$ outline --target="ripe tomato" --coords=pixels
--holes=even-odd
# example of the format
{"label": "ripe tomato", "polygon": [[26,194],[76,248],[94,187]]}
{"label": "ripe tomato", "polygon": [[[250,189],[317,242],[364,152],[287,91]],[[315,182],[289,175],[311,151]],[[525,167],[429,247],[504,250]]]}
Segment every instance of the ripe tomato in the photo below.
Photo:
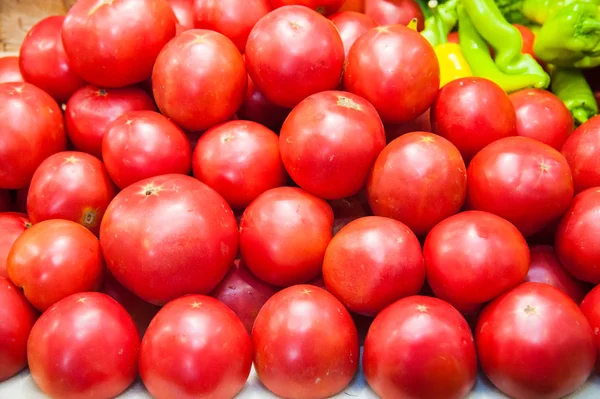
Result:
{"label": "ripe tomato", "polygon": [[512,25],[517,28],[522,38],[522,46],[521,53],[530,55],[534,58],[536,58],[533,47],[535,39],[535,34],[527,27],[523,25],[517,24]]}
{"label": "ripe tomato", "polygon": [[359,359],[359,346],[357,330],[349,313],[335,297],[323,289],[309,285],[298,285],[284,289],[271,297],[260,311],[253,328],[252,337],[254,348],[254,364],[261,382],[276,395],[292,399],[321,398],[329,397],[339,392],[347,386],[357,371]]}
{"label": "ripe tomato", "polygon": [[31,331],[28,343],[28,359],[31,376],[40,389],[49,396],[74,399],[111,398],[119,395],[133,382],[137,373],[137,363],[140,338],[134,323],[130,316],[116,301],[104,294],[90,292],[72,295],[62,300],[43,313]]}
{"label": "ripe tomato", "polygon": [[259,196],[244,211],[240,225],[240,251],[244,264],[261,280],[274,285],[284,287],[309,281],[320,274],[326,248],[332,237],[333,213],[330,206],[324,201],[298,188],[288,187],[279,187],[267,191]]}
{"label": "ripe tomato", "polygon": [[439,64],[432,46],[418,33],[407,27],[399,25],[392,25],[372,29],[357,39],[348,54],[343,83],[346,90],[363,97],[374,105],[385,124],[394,124],[407,122],[416,118],[429,108],[435,97],[439,87]]}
{"label": "ripe tomato", "polygon": [[338,11],[340,12],[347,11],[352,11],[362,13],[364,10],[364,0],[345,0],[344,2]]}
{"label": "ripe tomato", "polygon": [[3,320],[0,324],[0,362],[0,382],[4,381],[16,374],[27,365],[27,342],[31,329],[35,322],[37,317],[37,313],[27,301],[21,290],[14,286],[7,278],[0,276],[0,320]]}
{"label": "ripe tomato", "polygon": [[375,215],[394,218],[404,223],[418,236],[423,236],[440,221],[458,212],[464,203],[467,187],[467,175],[465,165],[458,150],[448,140],[430,133],[422,132],[416,132],[403,135],[392,142],[382,151],[375,163],[368,181],[367,190],[370,205]]}
{"label": "ripe tomato", "polygon": [[459,33],[455,31],[456,32],[450,32],[447,37],[447,41],[450,43],[453,43],[460,44],[459,37]]}
{"label": "ripe tomato", "polygon": [[0,56],[0,83],[15,82],[24,82],[24,80],[20,70],[19,64],[19,60],[17,56]]}
{"label": "ripe tomato", "polygon": [[194,21],[195,17],[194,12],[194,0],[166,0],[169,4],[176,17],[178,24],[178,34],[181,31],[189,30],[194,28]]}
{"label": "ripe tomato", "polygon": [[26,81],[33,84],[48,93],[59,103],[67,102],[73,93],[86,83],[72,70],[64,49],[61,36],[61,30],[65,16],[51,16],[41,20],[30,29],[21,46],[19,58],[20,71]]}
{"label": "ripe tomato", "polygon": [[335,12],[341,7],[345,0],[270,0],[271,5],[275,8],[292,5],[298,5],[307,7],[312,9],[323,15],[327,15],[331,14]]}
{"label": "ripe tomato", "polygon": [[140,181],[131,185],[119,193],[109,205],[101,225],[100,240],[109,270],[124,287],[147,302],[160,305],[185,294],[210,292],[224,276],[237,254],[239,236],[234,215],[225,201],[214,191],[194,178],[184,175],[170,174]]}
{"label": "ripe tomato", "polygon": [[200,397],[210,399],[232,398],[239,392],[246,382],[252,365],[252,342],[242,323],[228,307],[213,298],[201,295],[190,295],[174,300],[163,307],[152,321],[143,339],[140,351],[140,370],[141,378],[153,397],[158,399],[169,398],[179,398],[184,399]]}
{"label": "ripe tomato", "polygon": [[57,152],[64,150],[66,146],[66,138],[61,111],[57,104],[50,96],[40,89],[28,83],[1,83],[0,88],[0,135],[2,142],[0,149],[0,189],[19,189],[28,185],[35,170],[44,159]]}
{"label": "ripe tomato", "polygon": [[360,218],[347,224],[331,241],[326,251],[323,266],[323,278],[328,291],[338,298],[349,310],[357,313],[374,316],[386,307],[401,298],[419,293],[425,280],[425,267],[420,244],[413,232],[404,224],[395,220],[382,217],[372,216]]}
{"label": "ripe tomato", "polygon": [[565,141],[573,130],[573,118],[570,112],[563,102],[556,96],[548,91],[540,89],[525,89],[511,94],[509,97],[516,111],[517,123],[517,135],[538,140],[560,151]]}
{"label": "ripe tomato", "polygon": [[530,255],[526,241],[517,229],[507,221],[495,215],[479,211],[468,211],[450,217],[441,222],[432,229],[426,239],[423,252],[425,260],[427,279],[436,296],[449,302],[461,310],[486,302],[521,283],[529,271]]}
{"label": "ripe tomato", "polygon": [[365,216],[372,216],[372,213],[369,207],[365,191],[351,197],[330,201],[328,202],[332,208],[334,216],[333,235],[337,234],[343,227],[352,221]]}
{"label": "ripe tomato", "polygon": [[210,129],[200,137],[194,151],[193,158],[193,166],[194,176],[222,195],[229,205],[235,209],[242,209],[249,205],[257,196],[270,189],[281,186],[286,183],[287,176],[280,157],[278,137],[275,133],[260,124],[249,121],[230,121]]}
{"label": "ripe tomato", "polygon": [[339,91],[328,91],[311,95],[294,108],[284,123],[280,133],[279,144],[283,163],[294,182],[310,193],[326,199],[339,199],[354,195],[364,188],[373,163],[386,144],[384,128],[375,108],[367,100],[353,94]]}
{"label": "ripe tomato", "polygon": [[358,12],[346,11],[344,12],[338,12],[330,16],[329,18],[337,28],[343,43],[346,57],[351,47],[360,36],[378,25],[373,18]]}
{"label": "ripe tomato", "polygon": [[10,211],[13,207],[11,196],[9,190],[6,190],[0,189],[0,212],[6,212]]}
{"label": "ripe tomato", "polygon": [[247,87],[247,75],[241,54],[230,39],[219,33],[207,30],[193,29],[182,33],[166,45],[157,58],[152,77],[152,85],[155,100],[161,112],[183,128],[192,131],[200,131],[226,121],[232,117],[243,102]]}
{"label": "ripe tomato", "polygon": [[366,380],[374,391],[383,399],[402,398],[454,398],[459,399],[465,397],[474,385],[477,374],[477,366],[475,346],[469,326],[461,314],[450,305],[440,299],[421,296],[413,296],[399,300],[386,308],[376,317],[368,331],[364,346],[363,365]]}
{"label": "ripe tomato", "polygon": [[102,157],[109,175],[118,187],[122,189],[134,183],[144,179],[170,173],[188,174],[191,168],[191,146],[184,132],[180,129],[166,117],[154,111],[142,110],[144,111],[131,111],[119,117],[107,127],[102,144]]}
{"label": "ripe tomato", "polygon": [[567,161],[572,172],[576,194],[588,188],[600,186],[600,115],[591,119],[576,129],[565,142],[561,150]]}
{"label": "ripe tomato", "polygon": [[245,99],[238,111],[237,114],[240,119],[253,121],[263,125],[276,132],[279,132],[283,123],[291,110],[276,105],[267,100],[263,94],[258,90],[249,76],[248,77],[248,85]]}
{"label": "ripe tomato", "polygon": [[467,164],[482,148],[495,141],[505,137],[517,135],[517,122],[515,110],[507,94],[495,83],[487,79],[475,77],[456,79],[441,88],[431,108],[431,122],[434,132],[450,140],[460,151]]}
{"label": "ripe tomato", "polygon": [[414,132],[434,132],[431,126],[430,117],[430,109],[427,109],[425,112],[416,118],[408,122],[393,125],[389,124],[383,127],[385,128],[387,142],[389,143],[395,139],[407,133]]}
{"label": "ripe tomato", "polygon": [[418,21],[417,30],[421,32],[424,28],[424,15],[418,3],[413,0],[365,0],[365,14],[375,20],[378,25],[391,25],[398,24],[406,26],[415,17]]}
{"label": "ripe tomato", "polygon": [[121,0],[116,2],[109,0],[79,0],[68,12],[62,28],[62,36],[63,44],[73,70],[86,81],[96,85],[108,87],[120,87],[144,81],[151,75],[154,63],[159,53],[168,41],[175,36],[177,19],[166,0]]}
{"label": "ripe tomato", "polygon": [[27,198],[27,212],[33,224],[50,219],[64,219],[76,222],[87,228],[94,234],[98,235],[102,218],[107,207],[116,194],[116,188],[110,178],[103,163],[92,155],[80,152],[67,151],[54,154],[41,163],[33,176]]}
{"label": "ripe tomato", "polygon": [[41,222],[24,231],[15,241],[7,257],[7,270],[9,278],[19,287],[23,288],[26,297],[30,303],[40,311],[44,311],[60,300],[70,295],[81,292],[99,290],[102,283],[104,271],[104,263],[99,241],[91,232],[79,224],[71,221],[56,219]]}
{"label": "ripe tomato", "polygon": [[494,385],[509,396],[516,399],[533,398],[559,398],[569,394],[581,386],[591,374],[596,358],[596,351],[593,334],[590,325],[575,303],[566,295],[555,288],[545,284],[535,283],[525,283],[495,300],[484,309],[478,321],[475,336],[480,363],[485,373]]}
{"label": "ripe tomato", "polygon": [[597,354],[596,371],[600,372],[600,301],[600,286],[597,286],[587,294],[581,303],[580,308],[584,315],[587,319],[594,333]]}
{"label": "ripe tomato", "polygon": [[313,11],[301,6],[286,6],[275,10],[259,20],[250,33],[246,48],[246,64],[249,74],[257,88],[270,102],[283,107],[291,108],[310,95],[323,91],[335,89],[340,82],[344,61],[344,47],[338,31],[332,23],[324,17]]}
{"label": "ripe tomato", "polygon": [[468,186],[467,201],[469,208],[493,213],[504,218],[512,223],[527,237],[537,232],[563,214],[568,207],[573,196],[573,181],[567,161],[557,150],[536,140],[523,137],[512,137],[499,140],[487,146],[472,159],[468,169]]}

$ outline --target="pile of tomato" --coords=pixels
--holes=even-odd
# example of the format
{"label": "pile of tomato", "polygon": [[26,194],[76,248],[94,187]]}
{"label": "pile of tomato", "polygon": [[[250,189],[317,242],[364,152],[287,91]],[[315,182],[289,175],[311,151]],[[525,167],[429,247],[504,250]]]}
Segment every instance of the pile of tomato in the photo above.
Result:
{"label": "pile of tomato", "polygon": [[508,95],[493,82],[477,77],[454,80],[440,88],[438,60],[431,46],[417,31],[404,25],[420,8],[387,9],[383,1],[367,1],[367,15],[346,10],[360,2],[338,0],[271,1],[265,0],[78,0],[66,16],[47,17],[30,29],[18,57],[0,59],[0,308],[0,382],[28,367],[38,387],[52,398],[109,398],[119,395],[139,376],[153,398],[232,398],[244,387],[253,363],[262,384],[275,394],[287,398],[325,398],[343,391],[361,367],[369,386],[382,398],[460,398],[472,391],[479,369],[501,391],[514,398],[558,398],[575,391],[594,373],[600,338],[600,246],[600,116],[574,129],[572,116],[557,96],[532,88]]}

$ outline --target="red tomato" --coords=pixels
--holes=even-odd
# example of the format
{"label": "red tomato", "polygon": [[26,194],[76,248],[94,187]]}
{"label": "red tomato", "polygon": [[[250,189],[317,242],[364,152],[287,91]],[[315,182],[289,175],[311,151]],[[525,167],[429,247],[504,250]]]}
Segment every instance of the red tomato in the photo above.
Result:
{"label": "red tomato", "polygon": [[594,334],[597,353],[597,357],[596,368],[597,372],[600,372],[600,305],[600,286],[597,286],[587,294],[581,303],[580,308],[590,324]]}
{"label": "red tomato", "polygon": [[535,39],[535,35],[528,27],[518,24],[513,24],[513,26],[517,28],[522,38],[522,46],[521,53],[530,55],[534,58],[536,58],[533,48],[534,43]]}
{"label": "red tomato", "polygon": [[60,103],[66,102],[76,90],[86,84],[72,69],[64,49],[61,36],[61,30],[65,16],[51,16],[41,20],[30,29],[21,46],[19,57],[20,70],[25,80],[44,90]]}
{"label": "red tomato", "polygon": [[596,116],[591,119],[577,128],[564,143],[561,152],[565,157],[569,165],[573,175],[574,184],[576,194],[588,188],[600,186],[600,116]]}
{"label": "red tomato", "polygon": [[365,192],[364,191],[356,195],[351,197],[330,201],[328,202],[332,208],[334,216],[333,235],[337,234],[343,227],[352,221],[365,216],[372,216],[372,213],[369,207]]}
{"label": "red tomato", "polygon": [[596,359],[596,351],[593,334],[590,325],[575,303],[566,295],[555,288],[545,284],[535,283],[525,283],[495,300],[484,309],[478,321],[475,336],[480,363],[484,372],[495,386],[514,399],[535,398],[560,398],[573,392],[585,382],[591,373]]}
{"label": "red tomato", "polygon": [[0,56],[0,83],[15,82],[24,82],[24,80],[20,70],[19,64],[19,60],[17,56]]}
{"label": "red tomato", "polygon": [[447,41],[450,43],[454,43],[458,44],[460,43],[459,38],[459,33],[457,32],[450,32],[447,37]]}
{"label": "red tomato", "polygon": [[573,181],[567,161],[557,150],[536,140],[523,137],[512,137],[499,140],[487,146],[474,157],[468,168],[468,188],[467,201],[469,208],[493,213],[504,218],[514,224],[526,237],[534,234],[563,214],[568,207],[573,196]]}
{"label": "red tomato", "polygon": [[193,160],[193,166],[194,176],[222,195],[231,207],[235,209],[242,209],[249,205],[257,196],[270,189],[286,184],[287,177],[280,157],[278,137],[275,133],[258,123],[247,121],[231,121],[210,129],[200,137],[194,151]]}
{"label": "red tomato", "polygon": [[110,179],[103,163],[96,158],[86,153],[69,151],[55,154],[47,158],[34,173],[28,193],[27,204],[27,212],[33,224],[50,219],[64,219],[76,222],[87,228],[94,234],[98,235],[102,218],[107,207],[116,194],[116,188]]}
{"label": "red tomato", "polygon": [[291,108],[310,95],[327,90],[333,90],[339,85],[344,63],[344,46],[336,27],[324,17],[313,11],[301,6],[286,6],[275,10],[259,20],[250,33],[246,48],[246,65],[250,76],[258,89],[270,102],[283,107]]}
{"label": "red tomato", "polygon": [[389,306],[376,317],[368,331],[364,347],[363,362],[365,377],[370,386],[382,399],[407,398],[464,398],[474,385],[477,374],[477,366],[475,346],[469,326],[463,316],[450,305],[440,299],[421,296],[412,296],[400,300]]}
{"label": "red tomato", "polygon": [[137,363],[140,338],[133,321],[127,313],[116,301],[104,294],[90,292],[72,295],[58,302],[42,315],[32,329],[28,344],[28,359],[31,376],[40,389],[49,396],[70,399],[112,398],[124,391],[135,379],[137,372]]}
{"label": "red tomato", "polygon": [[28,185],[35,170],[45,158],[57,152],[64,150],[66,146],[66,138],[61,111],[57,104],[50,96],[40,89],[28,83],[1,83],[0,88],[0,134],[2,141],[0,148],[0,158],[2,162],[0,169],[0,189],[19,189]]}
{"label": "red tomato", "polygon": [[246,382],[252,365],[252,342],[242,323],[229,308],[215,299],[201,295],[189,295],[170,302],[161,309],[151,323],[143,339],[140,351],[140,372],[142,380],[152,396],[158,399],[169,398],[191,399],[200,397],[210,399],[232,398],[239,392]]}
{"label": "red tomato", "polygon": [[414,132],[432,132],[433,128],[432,130],[430,119],[430,109],[427,109],[425,112],[416,118],[408,122],[403,123],[394,125],[389,124],[385,126],[386,138],[387,142],[389,143],[395,139],[407,133]]}
{"label": "red tomato", "polygon": [[0,212],[6,212],[10,211],[13,207],[11,196],[10,192],[7,190],[0,189]]}
{"label": "red tomato", "polygon": [[413,0],[365,0],[365,14],[375,20],[380,25],[391,25],[398,24],[406,26],[413,18],[417,18],[418,21],[417,30],[421,32],[424,28],[424,15],[418,3]]}
{"label": "red tomato", "polygon": [[448,140],[427,132],[415,132],[403,135],[389,144],[381,153],[374,164],[367,187],[369,203],[375,215],[394,218],[404,223],[418,236],[423,236],[440,221],[458,212],[464,203],[467,186],[467,175],[465,165],[458,150]]}
{"label": "red tomato", "polygon": [[63,44],[73,70],[86,81],[96,85],[108,87],[121,87],[143,81],[149,77],[158,54],[168,41],[175,36],[177,19],[166,0],[122,0],[118,1],[108,0],[78,0],[69,11],[63,24],[62,35]]}
{"label": "red tomato", "polygon": [[152,77],[153,92],[157,104],[162,113],[183,128],[192,131],[200,131],[229,120],[241,105],[245,97],[247,86],[247,75],[241,54],[230,39],[219,33],[207,30],[194,29],[182,33],[166,45],[157,58]]}
{"label": "red tomato", "polygon": [[260,311],[253,328],[252,337],[254,348],[254,364],[261,382],[276,395],[292,399],[327,398],[343,390],[350,382],[357,370],[359,359],[359,346],[357,330],[350,315],[341,303],[332,295],[323,289],[309,285],[298,285],[284,289],[270,298]]}
{"label": "red tomato", "polygon": [[507,94],[495,83],[487,79],[475,77],[456,79],[441,88],[431,108],[431,122],[434,132],[450,140],[460,151],[467,164],[482,148],[495,141],[505,137],[517,135],[517,120],[515,110]]}
{"label": "red tomato", "polygon": [[70,140],[77,150],[89,153],[99,158],[102,158],[102,140],[109,124],[125,113],[138,110],[156,110],[153,100],[141,89],[137,87],[129,87],[117,89],[104,89],[89,85],[80,89],[69,99],[65,113],[66,128]]}
{"label": "red tomato", "polygon": [[565,141],[573,130],[573,118],[570,112],[563,102],[556,96],[548,91],[540,89],[525,89],[511,94],[509,97],[516,111],[517,123],[517,135],[530,138],[535,139],[551,146],[560,151]]}
{"label": "red tomato", "polygon": [[434,227],[426,238],[423,251],[426,265],[427,280],[436,296],[449,302],[462,310],[491,300],[506,291],[521,283],[525,278],[529,269],[530,255],[526,241],[517,229],[507,221],[495,215],[479,211],[468,211],[449,217]]}
{"label": "red tomato", "polygon": [[260,280],[250,273],[240,259],[236,259],[233,266],[228,273],[219,284],[211,293],[211,295],[229,307],[240,319],[249,333],[251,333],[254,322],[260,310],[269,298],[276,293],[276,288]]}
{"label": "red tomato", "polygon": [[27,301],[21,290],[14,286],[7,278],[0,276],[0,320],[3,320],[0,324],[0,362],[0,382],[8,379],[24,368],[27,364],[27,342],[31,329],[35,322],[37,317],[37,313]]}
{"label": "red tomato", "polygon": [[267,191],[259,196],[244,211],[240,225],[240,251],[244,264],[260,279],[271,284],[284,287],[309,281],[320,274],[326,248],[332,237],[333,213],[330,206],[324,201],[298,188],[288,187],[279,187]]}
{"label": "red tomato", "polygon": [[94,235],[81,225],[71,221],[57,219],[44,221],[33,226],[25,231],[16,239],[7,257],[7,270],[9,278],[19,287],[23,288],[26,297],[30,303],[40,311],[44,311],[60,300],[70,295],[81,292],[100,290],[104,272],[104,263],[99,241]]}
{"label": "red tomato", "polygon": [[141,181],[129,186],[118,194],[108,207],[101,226],[100,238],[108,269],[123,286],[147,302],[160,305],[185,294],[210,292],[224,276],[237,254],[239,236],[234,215],[225,201],[215,192],[206,185],[191,177],[183,175],[169,174]]}
{"label": "red tomato", "polygon": [[323,15],[328,15],[333,13],[337,11],[341,7],[345,0],[270,0],[271,5],[275,8],[292,5],[298,5],[307,7],[312,9]]}
{"label": "red tomato", "polygon": [[189,30],[194,28],[194,21],[195,17],[194,12],[194,0],[166,0],[169,4],[176,17],[178,23],[182,31]]}
{"label": "red tomato", "polygon": [[184,132],[167,118],[157,112],[144,110],[145,111],[131,111],[118,118],[107,127],[102,144],[102,157],[105,163],[108,173],[117,186],[122,189],[134,183],[144,179],[170,173],[188,174],[191,168],[191,146]]}
{"label": "red tomato", "polygon": [[416,118],[429,108],[435,97],[439,87],[439,64],[432,46],[417,32],[407,27],[399,25],[392,25],[372,29],[358,38],[348,53],[347,62],[343,79],[345,89],[364,98],[373,104],[386,124],[394,124],[407,122]]}
{"label": "red tomato", "polygon": [[329,18],[337,28],[343,43],[346,57],[351,47],[360,36],[378,25],[372,18],[362,13],[350,11],[343,12],[339,12],[332,15]]}
{"label": "red tomato", "polygon": [[367,101],[353,94],[339,91],[328,91],[311,95],[294,108],[284,123],[280,133],[279,144],[283,163],[290,176],[300,187],[313,194],[326,199],[339,199],[354,195],[364,188],[373,163],[385,146],[385,134],[383,126],[375,108]]}
{"label": "red tomato", "polygon": [[374,316],[386,307],[401,298],[419,293],[425,280],[425,267],[420,244],[413,232],[405,225],[395,220],[382,217],[372,216],[358,219],[349,223],[332,239],[326,251],[323,266],[323,278],[328,291],[338,298],[351,311],[364,315]]}
{"label": "red tomato", "polygon": [[362,13],[364,10],[364,0],[345,0],[344,2],[338,11],[340,12],[347,11],[351,11],[358,12]]}
{"label": "red tomato", "polygon": [[237,114],[240,119],[250,120],[261,124],[278,133],[290,111],[289,109],[278,106],[268,101],[262,93],[258,90],[249,76],[248,77],[248,86],[245,100],[244,101],[238,111]]}

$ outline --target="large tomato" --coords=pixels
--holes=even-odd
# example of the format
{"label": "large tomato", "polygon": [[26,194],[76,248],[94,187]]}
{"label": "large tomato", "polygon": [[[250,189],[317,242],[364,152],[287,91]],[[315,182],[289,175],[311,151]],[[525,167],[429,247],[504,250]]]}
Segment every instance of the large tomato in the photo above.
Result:
{"label": "large tomato", "polygon": [[351,311],[365,315],[374,316],[386,307],[401,298],[419,293],[425,280],[425,267],[420,244],[413,232],[405,225],[395,220],[382,217],[372,216],[360,218],[349,223],[335,235],[326,250],[323,265],[323,279],[328,291],[334,295]]}
{"label": "large tomato", "polygon": [[210,292],[224,276],[237,254],[239,237],[235,218],[229,206],[217,193],[204,184],[189,176],[170,174],[144,180],[131,185],[119,193],[109,205],[101,225],[100,240],[109,270],[123,286],[141,298],[151,303],[160,305],[185,294]]}
{"label": "large tomato", "polygon": [[233,116],[244,100],[247,87],[247,74],[242,56],[231,40],[219,33],[207,30],[195,29],[183,32],[165,46],[157,58],[152,77],[152,85],[155,100],[161,112],[183,128],[192,131],[204,130],[217,124],[228,120]]}
{"label": "large tomato", "polygon": [[580,126],[575,130],[565,142],[561,150],[567,161],[571,169],[575,187],[575,192],[578,193],[588,188],[600,186],[600,116],[596,116]]}
{"label": "large tomato", "polygon": [[326,248],[332,237],[333,213],[330,206],[324,201],[298,188],[280,187],[269,190],[262,194],[245,209],[240,224],[240,252],[245,265],[261,280],[277,286],[287,286],[307,282],[320,274]]}
{"label": "large tomato", "polygon": [[228,307],[213,298],[201,295],[190,295],[174,300],[163,307],[152,321],[143,339],[140,351],[140,370],[141,378],[153,397],[158,399],[175,398],[188,399],[200,397],[210,399],[232,398],[239,392],[246,382],[252,365],[252,345],[250,337],[242,323]]}
{"label": "large tomato", "polygon": [[113,299],[104,294],[89,292],[72,295],[62,300],[43,313],[32,329],[28,344],[28,359],[31,375],[40,389],[51,397],[75,399],[94,399],[111,398],[117,396],[131,384],[137,375],[137,365],[140,340],[135,324],[125,310]]}
{"label": "large tomato", "polygon": [[473,158],[468,168],[468,184],[467,203],[469,208],[493,213],[504,218],[512,223],[527,237],[539,231],[563,214],[568,207],[573,196],[573,180],[569,166],[565,158],[555,149],[534,139],[523,137],[511,137],[499,140],[485,147]]}
{"label": "large tomato", "polygon": [[394,140],[381,152],[374,165],[367,186],[369,203],[375,215],[394,218],[404,223],[419,236],[423,236],[440,221],[458,212],[464,203],[467,187],[467,175],[465,165],[457,148],[444,138],[425,132],[416,132],[406,134]]}
{"label": "large tomato", "polygon": [[337,11],[341,7],[345,0],[270,0],[271,5],[275,8],[277,8],[289,5],[298,5],[307,7],[312,9],[323,15],[328,15]]}
{"label": "large tomato", "polygon": [[414,119],[426,111],[434,100],[439,87],[439,65],[437,57],[432,47],[426,39],[417,32],[405,26],[399,25],[392,25],[372,29],[359,37],[349,51],[343,81],[344,89],[363,97],[374,105],[384,122],[393,124],[407,122]]}
{"label": "large tomato", "polygon": [[109,175],[118,187],[122,189],[138,181],[148,178],[170,173],[188,174],[191,168],[191,146],[184,132],[166,117],[154,111],[142,110],[144,111],[132,111],[124,114],[108,125],[102,142],[102,157]]}
{"label": "large tomato", "polygon": [[168,41],[175,36],[177,19],[166,0],[78,0],[68,12],[62,28],[62,40],[72,68],[77,74],[90,83],[107,87],[121,87],[143,81],[150,77],[154,63],[159,53]]}
{"label": "large tomato", "polygon": [[362,13],[364,10],[364,0],[345,0],[339,10],[340,12],[345,11],[352,11]]}
{"label": "large tomato", "polygon": [[474,385],[477,374],[477,366],[475,346],[469,326],[463,316],[455,309],[445,302],[436,298],[420,296],[412,296],[400,300],[389,306],[376,317],[368,331],[364,346],[363,365],[366,380],[375,392],[383,399],[410,398],[436,398],[459,399],[464,398]]}
{"label": "large tomato", "polygon": [[17,56],[0,56],[0,83],[15,82],[24,82],[24,80],[20,70],[19,64],[19,60]]}
{"label": "large tomato", "polygon": [[65,219],[80,223],[96,235],[98,235],[102,218],[107,207],[116,194],[116,188],[110,178],[103,163],[95,157],[86,153],[69,151],[55,154],[47,158],[38,168],[34,174],[29,189],[27,199],[27,212],[32,223],[36,223],[50,219]]}
{"label": "large tomato", "polygon": [[37,313],[27,301],[21,290],[14,286],[7,278],[0,276],[0,324],[0,368],[0,382],[4,381],[16,374],[26,366],[27,362],[27,341],[31,330],[37,317]]}
{"label": "large tomato", "polygon": [[386,138],[388,143],[401,136],[407,133],[414,132],[434,132],[431,126],[430,115],[430,109],[427,109],[424,113],[412,120],[408,122],[397,124],[391,124],[385,125]]}
{"label": "large tomato", "polygon": [[516,399],[541,398],[560,398],[573,392],[583,384],[592,372],[596,358],[596,351],[593,333],[589,323],[577,306],[568,296],[555,288],[545,284],[535,283],[525,283],[495,300],[484,309],[478,321],[475,334],[478,355],[483,370],[494,385],[509,396]]}
{"label": "large tomato", "polygon": [[600,286],[597,286],[587,294],[581,303],[580,308],[590,324],[593,331],[594,332],[597,355],[596,370],[600,373]]}
{"label": "large tomato", "polygon": [[357,371],[359,359],[359,346],[357,330],[349,313],[335,297],[323,289],[310,285],[298,285],[284,289],[271,297],[260,311],[253,328],[252,337],[254,348],[254,364],[261,382],[276,395],[292,399],[316,399],[329,397],[339,392],[347,386]]}
{"label": "large tomato", "polygon": [[65,16],[51,16],[41,20],[30,29],[24,40],[20,49],[19,60],[21,73],[26,81],[33,84],[48,93],[59,103],[67,102],[72,94],[86,83],[72,70],[64,49],[61,36],[61,30]]}
{"label": "large tomato", "polygon": [[344,61],[344,45],[337,30],[330,20],[307,8],[300,6],[285,6],[275,10],[259,20],[250,33],[246,48],[246,63],[249,74],[257,88],[268,100],[277,105],[292,108],[305,98],[318,92],[335,89],[340,82]]}
{"label": "large tomato", "polygon": [[517,229],[507,221],[495,215],[479,211],[468,211],[449,217],[434,227],[426,238],[423,251],[426,265],[427,280],[436,296],[449,302],[462,310],[473,305],[487,302],[522,282],[527,274],[530,262],[530,253],[526,241]]}
{"label": "large tomato", "polygon": [[351,47],[360,36],[378,25],[371,17],[361,13],[349,11],[339,12],[332,15],[329,18],[334,24],[338,30],[343,43],[346,57]]}
{"label": "large tomato", "polygon": [[0,134],[2,140],[0,147],[0,189],[19,189],[28,185],[35,170],[44,159],[57,152],[64,150],[66,146],[66,136],[64,130],[62,113],[56,102],[42,90],[28,83],[1,83],[0,88]]}
{"label": "large tomato", "polygon": [[279,144],[284,165],[294,182],[307,191],[322,198],[329,199],[339,199],[354,195],[364,188],[373,163],[386,144],[384,128],[375,108],[367,101],[354,94],[338,91],[327,91],[312,95],[304,100],[294,108],[284,123],[280,133]]}
{"label": "large tomato", "polygon": [[280,129],[290,111],[289,109],[276,105],[267,100],[263,94],[256,88],[252,80],[248,75],[248,85],[245,99],[238,111],[237,114],[240,119],[250,120],[261,124],[278,133]]}
{"label": "large tomato", "polygon": [[365,0],[365,14],[375,20],[378,25],[389,25],[398,24],[406,26],[415,17],[418,21],[417,30],[420,31],[424,29],[424,15],[419,4],[414,0]]}

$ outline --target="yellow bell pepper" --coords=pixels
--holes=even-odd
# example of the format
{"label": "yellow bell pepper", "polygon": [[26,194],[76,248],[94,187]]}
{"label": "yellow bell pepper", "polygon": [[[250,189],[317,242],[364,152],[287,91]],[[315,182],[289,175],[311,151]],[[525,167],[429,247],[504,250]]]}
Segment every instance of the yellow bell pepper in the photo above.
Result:
{"label": "yellow bell pepper", "polygon": [[443,43],[434,46],[434,50],[438,59],[440,67],[440,88],[442,87],[451,81],[461,78],[472,76],[471,70],[462,52],[459,44],[455,43]]}

